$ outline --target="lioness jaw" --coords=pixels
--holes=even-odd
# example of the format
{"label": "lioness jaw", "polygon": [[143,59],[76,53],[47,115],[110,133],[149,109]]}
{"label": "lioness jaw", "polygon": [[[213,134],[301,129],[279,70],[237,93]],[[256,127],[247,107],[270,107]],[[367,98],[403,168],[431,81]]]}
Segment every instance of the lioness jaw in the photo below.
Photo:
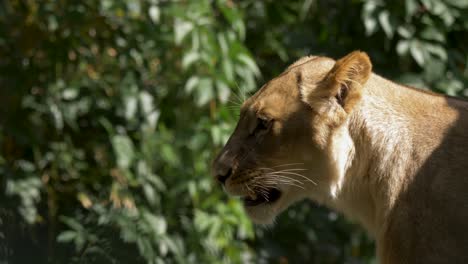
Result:
{"label": "lioness jaw", "polygon": [[355,51],[336,61],[325,57],[305,57],[290,66],[279,76],[265,84],[257,93],[243,103],[237,127],[213,164],[214,177],[223,185],[228,194],[240,196],[251,219],[257,223],[271,223],[277,215],[298,200],[309,198],[329,206],[360,222],[377,241],[377,253],[381,263],[468,263],[468,159],[468,103],[463,101],[393,83],[373,73],[370,58],[363,52]]}

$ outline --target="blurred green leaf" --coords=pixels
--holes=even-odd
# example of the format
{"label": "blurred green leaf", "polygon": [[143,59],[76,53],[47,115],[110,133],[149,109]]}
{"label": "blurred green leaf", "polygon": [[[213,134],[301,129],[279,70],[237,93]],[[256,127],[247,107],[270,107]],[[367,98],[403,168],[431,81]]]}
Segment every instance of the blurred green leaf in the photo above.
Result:
{"label": "blurred green leaf", "polygon": [[390,39],[393,38],[394,30],[394,28],[390,20],[390,15],[389,11],[385,10],[381,12],[380,12],[378,17],[380,24],[388,38]]}
{"label": "blurred green leaf", "polygon": [[196,87],[199,85],[200,79],[198,76],[191,76],[187,81],[185,85],[185,90],[187,93],[191,93],[194,89]]}
{"label": "blurred green leaf", "polygon": [[65,243],[70,242],[75,239],[77,235],[75,231],[65,231],[61,233],[57,236],[57,242],[63,242]]}
{"label": "blurred green leaf", "polygon": [[213,80],[209,78],[200,78],[200,80],[197,87],[196,86],[197,94],[197,105],[200,106],[207,104],[214,96],[213,88]]}
{"label": "blurred green leaf", "polygon": [[175,44],[179,45],[181,44],[183,39],[189,34],[194,27],[192,23],[180,19],[176,19],[175,22],[174,27],[175,27],[174,31],[175,37]]}
{"label": "blurred green leaf", "polygon": [[396,48],[396,52],[397,50],[398,55],[402,56],[407,54],[409,50],[410,46],[410,41],[406,40],[400,40],[397,45]]}
{"label": "blurred green leaf", "polygon": [[160,10],[158,6],[154,5],[153,5],[149,8],[148,13],[151,19],[154,23],[159,23],[160,19]]}
{"label": "blurred green leaf", "polygon": [[222,103],[226,103],[228,100],[231,93],[231,91],[227,84],[220,80],[216,80],[216,84],[217,90],[218,98]]}
{"label": "blurred green leaf", "polygon": [[187,53],[186,53],[183,58],[182,61],[182,66],[185,70],[198,60],[200,59],[200,54],[196,51],[191,51]]}
{"label": "blurred green leaf", "polygon": [[447,1],[447,4],[451,5],[458,8],[468,8],[468,1],[464,0],[450,0],[452,1]]}
{"label": "blurred green leaf", "polygon": [[410,52],[414,60],[421,66],[423,66],[425,61],[424,51],[423,50],[420,42],[416,40],[410,42]]}
{"label": "blurred green leaf", "polygon": [[445,42],[445,36],[439,31],[435,28],[431,27],[426,27],[421,33],[421,37],[428,40],[432,40],[441,42]]}
{"label": "blurred green leaf", "polygon": [[375,16],[378,6],[377,1],[366,1],[363,8],[362,12],[362,16],[366,32],[366,35],[371,35],[375,33],[377,31],[378,27],[378,21],[376,17]]}
{"label": "blurred green leaf", "polygon": [[237,58],[247,66],[256,76],[260,76],[260,71],[258,67],[255,62],[252,58],[246,55],[241,53],[242,54],[239,54]]}
{"label": "blurred green leaf", "polygon": [[427,43],[426,42],[425,47],[428,52],[437,56],[443,61],[447,61],[448,57],[447,52],[443,47],[443,46],[435,44]]}
{"label": "blurred green leaf", "polygon": [[131,140],[128,136],[122,135],[116,135],[112,137],[112,144],[117,161],[117,165],[121,168],[126,169],[130,167],[135,157],[135,155],[134,146]]}
{"label": "blurred green leaf", "polygon": [[404,38],[409,39],[407,38],[412,38],[414,33],[414,29],[410,26],[406,25],[402,26],[400,26],[397,28],[397,32]]}

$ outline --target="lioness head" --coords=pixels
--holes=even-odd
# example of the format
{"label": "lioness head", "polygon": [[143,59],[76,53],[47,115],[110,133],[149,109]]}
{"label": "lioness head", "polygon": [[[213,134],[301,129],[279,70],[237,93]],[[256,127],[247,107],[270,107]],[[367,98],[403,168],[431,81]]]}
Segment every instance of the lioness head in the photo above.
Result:
{"label": "lioness head", "polygon": [[310,196],[319,201],[325,197],[334,195],[342,179],[349,144],[348,135],[341,127],[346,123],[361,96],[361,90],[371,73],[371,62],[364,52],[354,52],[337,61],[324,57],[304,57],[289,67],[279,76],[268,82],[255,94],[243,103],[237,128],[213,163],[213,173],[217,180],[224,185],[226,193],[241,197],[247,212],[254,222],[267,224],[272,222],[275,216],[296,201]]}

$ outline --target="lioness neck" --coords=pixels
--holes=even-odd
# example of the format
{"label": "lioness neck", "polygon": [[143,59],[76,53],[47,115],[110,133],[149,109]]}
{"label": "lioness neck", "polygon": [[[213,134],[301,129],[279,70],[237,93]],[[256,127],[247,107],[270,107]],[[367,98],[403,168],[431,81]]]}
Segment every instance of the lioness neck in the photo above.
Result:
{"label": "lioness neck", "polygon": [[387,225],[386,220],[399,195],[410,182],[424,161],[441,142],[445,133],[457,119],[458,113],[447,105],[446,97],[436,95],[420,91],[393,83],[377,75],[372,75],[363,90],[362,101],[352,113],[346,126],[353,144],[352,156],[345,171],[339,192],[332,201],[332,205],[346,214],[362,223],[370,233],[377,237],[381,234]]}

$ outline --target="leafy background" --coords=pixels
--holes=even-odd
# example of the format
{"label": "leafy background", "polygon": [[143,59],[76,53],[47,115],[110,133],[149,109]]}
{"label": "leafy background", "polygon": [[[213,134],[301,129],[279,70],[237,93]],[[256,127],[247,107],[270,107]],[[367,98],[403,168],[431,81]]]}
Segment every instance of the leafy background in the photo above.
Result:
{"label": "leafy background", "polygon": [[400,82],[457,96],[467,96],[468,67],[468,0],[417,0],[395,1],[371,0],[293,0],[289,1],[223,0],[178,1],[150,0],[43,0],[8,0],[0,3],[0,263],[145,263],[374,263],[374,245],[362,230],[335,213],[309,202],[300,203],[282,215],[274,228],[255,227],[250,223],[238,200],[227,198],[209,176],[210,163],[233,129],[238,113],[236,106],[243,96],[255,90],[301,56],[312,54],[338,58],[355,49],[365,50],[371,56],[376,73]]}

